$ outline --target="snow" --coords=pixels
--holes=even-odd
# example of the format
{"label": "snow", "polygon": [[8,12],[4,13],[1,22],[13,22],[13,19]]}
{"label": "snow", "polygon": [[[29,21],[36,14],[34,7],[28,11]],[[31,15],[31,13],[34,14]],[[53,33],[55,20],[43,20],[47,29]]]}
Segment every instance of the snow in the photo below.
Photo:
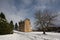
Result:
{"label": "snow", "polygon": [[14,31],[14,34],[4,35],[0,35],[0,40],[60,40],[60,33],[48,32],[46,32],[46,35],[42,34],[42,32],[22,32]]}

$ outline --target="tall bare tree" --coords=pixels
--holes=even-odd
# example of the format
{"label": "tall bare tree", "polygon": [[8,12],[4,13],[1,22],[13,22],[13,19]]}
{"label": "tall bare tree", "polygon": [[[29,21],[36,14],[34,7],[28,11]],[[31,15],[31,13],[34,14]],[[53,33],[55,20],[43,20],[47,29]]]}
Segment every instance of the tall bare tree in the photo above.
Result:
{"label": "tall bare tree", "polygon": [[53,21],[55,21],[55,18],[59,15],[54,14],[56,13],[50,12],[47,10],[43,11],[44,12],[40,11],[39,11],[35,13],[34,17],[36,20],[35,25],[41,27],[42,27],[43,31],[43,34],[45,34],[46,27],[48,27],[50,25],[54,25]]}

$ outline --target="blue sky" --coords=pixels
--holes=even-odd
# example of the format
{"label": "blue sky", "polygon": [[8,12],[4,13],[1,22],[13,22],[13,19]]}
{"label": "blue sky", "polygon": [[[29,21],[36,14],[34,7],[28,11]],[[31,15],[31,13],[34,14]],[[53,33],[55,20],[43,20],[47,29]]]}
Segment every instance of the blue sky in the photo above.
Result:
{"label": "blue sky", "polygon": [[[25,18],[29,18],[31,21],[33,25],[34,17],[33,19],[34,13],[38,10],[43,10],[47,9],[53,11],[57,11],[57,14],[60,14],[60,0],[0,0],[0,12],[3,12],[6,16],[8,20],[8,21],[13,20],[14,22],[15,23],[21,21],[19,20],[24,20]],[[60,15],[58,18],[58,20],[60,20],[59,17],[60,19]],[[60,22],[56,22],[59,24]]]}

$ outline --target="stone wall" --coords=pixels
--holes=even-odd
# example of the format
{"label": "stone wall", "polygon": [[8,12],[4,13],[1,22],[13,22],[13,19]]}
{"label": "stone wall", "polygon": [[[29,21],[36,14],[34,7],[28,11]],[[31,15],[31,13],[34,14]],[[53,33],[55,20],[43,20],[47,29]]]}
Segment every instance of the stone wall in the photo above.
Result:
{"label": "stone wall", "polygon": [[20,21],[19,24],[19,31],[26,32],[31,32],[32,31],[31,26],[30,18],[29,20],[28,18],[23,21]]}

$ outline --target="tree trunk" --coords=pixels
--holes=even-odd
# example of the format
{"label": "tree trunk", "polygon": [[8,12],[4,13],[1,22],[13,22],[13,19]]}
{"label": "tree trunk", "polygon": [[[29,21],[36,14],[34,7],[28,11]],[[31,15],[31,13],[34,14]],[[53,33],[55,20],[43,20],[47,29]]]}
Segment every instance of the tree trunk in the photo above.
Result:
{"label": "tree trunk", "polygon": [[47,34],[45,32],[45,26],[44,28],[42,24],[41,27],[42,25],[43,34]]}
{"label": "tree trunk", "polygon": [[45,32],[45,28],[43,28],[43,34],[47,34]]}

